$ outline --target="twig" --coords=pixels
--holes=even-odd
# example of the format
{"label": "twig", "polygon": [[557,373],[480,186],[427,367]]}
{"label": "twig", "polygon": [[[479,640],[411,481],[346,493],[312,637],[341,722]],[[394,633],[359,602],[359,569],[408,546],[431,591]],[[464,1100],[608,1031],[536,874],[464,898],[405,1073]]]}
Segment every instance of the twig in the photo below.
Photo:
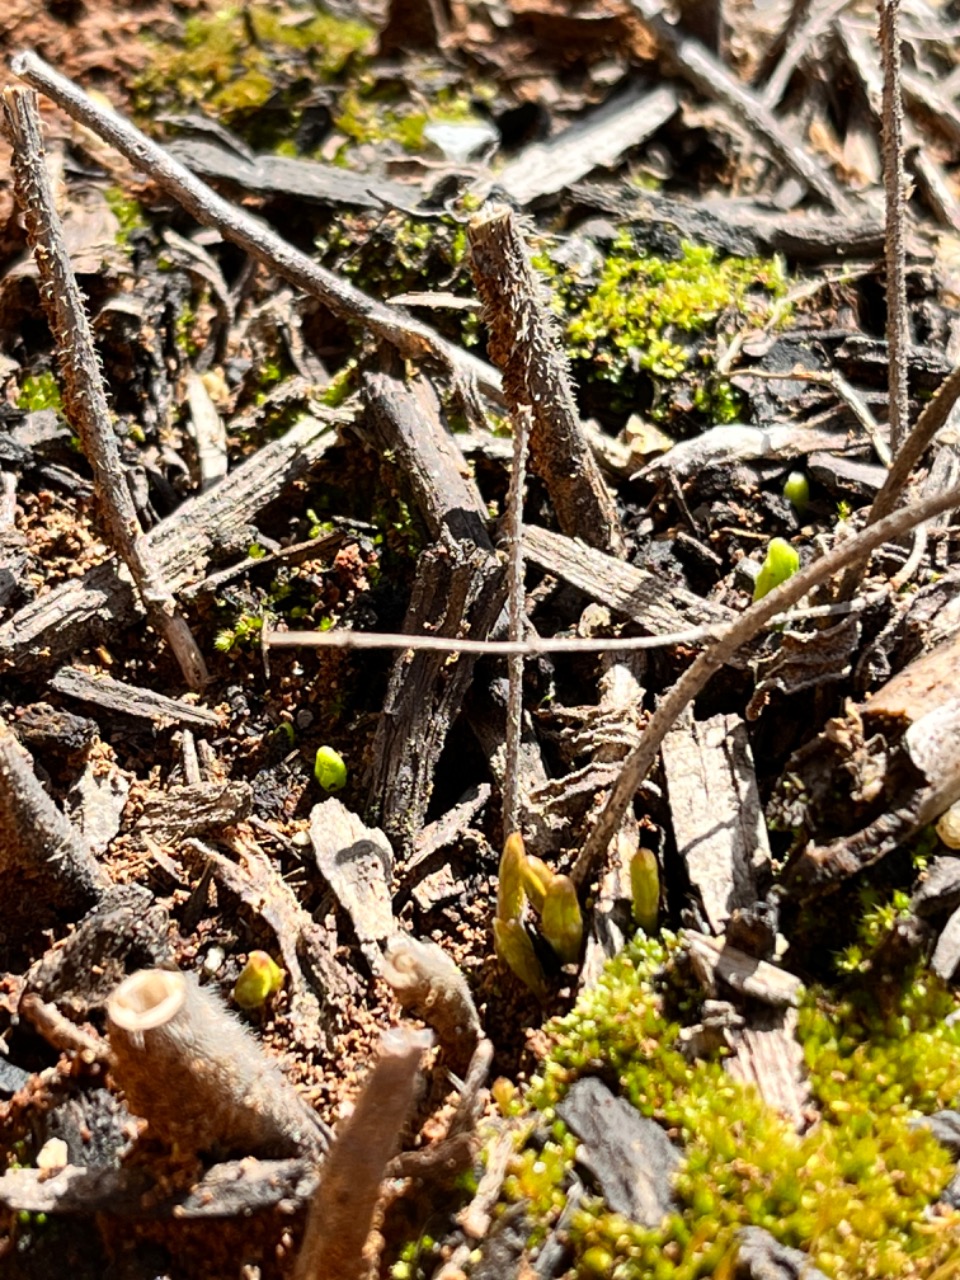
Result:
{"label": "twig", "polygon": [[879,0],[879,38],[883,71],[882,115],[883,119],[883,169],[886,204],[886,263],[887,335],[889,366],[889,415],[891,450],[896,456],[907,432],[909,417],[908,379],[909,323],[907,310],[905,234],[906,212],[906,182],[904,160],[904,120],[901,79],[901,57],[899,23],[900,0]]}
{"label": "twig", "polygon": [[78,1026],[59,1011],[56,1005],[44,1001],[34,992],[26,992],[19,1003],[19,1013],[27,1018],[49,1044],[61,1051],[78,1054],[87,1064],[109,1061],[109,1048],[105,1039]]}
{"label": "twig", "polygon": [[109,1038],[114,1074],[133,1112],[148,1119],[151,1134],[191,1152],[221,1149],[277,1157],[319,1153],[325,1143],[317,1119],[254,1038],[211,992],[200,987],[193,976],[163,969],[141,970],[122,981],[107,1003]]}
{"label": "twig", "polygon": [[395,1028],[383,1034],[379,1060],[368,1077],[350,1118],[343,1124],[324,1163],[319,1186],[310,1206],[303,1244],[294,1269],[294,1280],[360,1280],[367,1272],[364,1252],[380,1193],[381,1181],[414,1098],[418,1067],[423,1053],[433,1042],[432,1032]]}
{"label": "twig", "polygon": [[711,647],[702,652],[659,704],[643,732],[639,744],[628,757],[600,815],[588,837],[570,874],[578,888],[584,886],[597,872],[629,806],[657,756],[662,740],[685,708],[738,648],[750,641],[773,618],[846,566],[861,560],[878,547],[939,514],[960,507],[960,485],[945,493],[900,510],[862,531],[858,536],[837,546],[823,558],[807,566],[739,616]]}
{"label": "twig", "polygon": [[[628,652],[697,643],[717,638],[727,624],[719,624],[651,636],[600,638],[532,638],[523,642],[474,640],[402,633],[369,633],[346,630],[318,631],[264,631],[262,637],[263,648],[305,647],[367,650],[394,649],[425,650],[446,653],[468,653],[484,656],[510,656],[516,654],[526,657],[554,653],[585,653]],[[839,616],[858,610],[883,598],[885,591],[876,591],[849,601],[792,611],[788,616],[791,623],[806,619]],[[779,626],[783,619],[775,616],[764,626]]]}
{"label": "twig", "polygon": [[806,55],[813,41],[828,27],[832,21],[852,0],[826,0],[826,3],[815,6],[791,37],[779,61],[774,68],[760,94],[763,105],[771,111],[776,109],[784,95],[794,71]]}
{"label": "twig", "polygon": [[579,536],[590,545],[615,554],[623,551],[623,540],[613,498],[606,487],[579,418],[566,361],[558,340],[555,320],[547,308],[543,285],[532,265],[513,210],[501,205],[488,206],[468,224],[473,280],[483,303],[491,357],[504,374],[503,394],[514,421],[524,407],[531,411],[530,460],[532,469],[542,478],[555,508],[560,529],[570,536]]}
{"label": "twig", "polygon": [[[516,644],[522,642],[524,630],[524,568],[522,524],[527,447],[532,418],[529,408],[523,405],[514,415],[513,462],[506,505],[507,579],[510,641]],[[520,828],[520,761],[523,709],[523,654],[515,652],[508,656],[508,687],[504,765],[503,806],[503,839]]]}
{"label": "twig", "polygon": [[12,87],[4,91],[4,117],[14,153],[15,186],[39,272],[41,298],[56,341],[58,359],[63,376],[65,408],[92,469],[99,503],[112,545],[130,571],[151,622],[171,646],[189,687],[200,690],[208,678],[202,655],[145,540],[125,478],[89,324],[71,264],[45,164],[36,93]]}
{"label": "twig", "polygon": [[405,356],[412,359],[433,356],[465,380],[474,380],[484,393],[499,401],[501,395],[499,378],[488,365],[446,342],[432,329],[373,299],[313,262],[263,223],[224,200],[160,147],[111,109],[101,107],[65,77],[57,73],[32,52],[15,55],[10,65],[15,74],[54,101],[73,119],[86,126],[169,192],[203,225],[215,227],[225,237],[307,293],[320,299],[335,315],[356,322],[395,346]]}

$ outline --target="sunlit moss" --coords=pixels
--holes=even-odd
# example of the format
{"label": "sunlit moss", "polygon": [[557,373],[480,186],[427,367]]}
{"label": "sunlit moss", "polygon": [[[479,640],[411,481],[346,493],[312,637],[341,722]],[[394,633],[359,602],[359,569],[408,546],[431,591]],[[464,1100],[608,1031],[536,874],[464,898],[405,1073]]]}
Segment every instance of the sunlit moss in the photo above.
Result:
{"label": "sunlit moss", "polygon": [[676,946],[668,936],[663,944],[641,937],[609,965],[600,983],[582,997],[572,1013],[547,1027],[553,1047],[526,1097],[531,1119],[548,1138],[519,1152],[504,1190],[508,1200],[528,1200],[534,1233],[541,1236],[563,1206],[575,1143],[555,1114],[556,1105],[579,1075],[601,1072],[643,1113],[667,1127],[685,1155],[676,1183],[677,1208],[657,1230],[645,1229],[593,1201],[575,1216],[570,1234],[576,1257],[572,1274],[674,1280],[731,1275],[738,1228],[750,1224],[764,1227],[783,1243],[803,1250],[833,1280],[867,1277],[941,1277],[960,1250],[960,1214],[929,1212],[952,1174],[952,1160],[926,1130],[910,1128],[910,1119],[953,1103],[960,1084],[960,1029],[945,1022],[957,1000],[929,977],[908,983],[894,1014],[872,1012],[867,998],[831,1005],[821,996],[809,998],[801,1011],[800,1028],[813,1098],[823,1118],[801,1137],[751,1089],[729,1079],[719,1062],[689,1064],[675,1047],[679,1025],[669,1017],[662,977]]}
{"label": "sunlit moss", "polygon": [[715,336],[721,319],[735,329],[760,326],[771,318],[771,304],[786,294],[785,270],[781,259],[721,257],[713,248],[683,242],[679,258],[668,259],[651,256],[636,246],[629,231],[623,231],[599,266],[595,262],[558,265],[546,251],[534,258],[550,282],[555,310],[563,317],[563,335],[567,351],[589,377],[628,390],[640,374],[653,379],[668,404],[671,396],[667,385],[686,377],[691,382],[690,405],[715,422],[733,421],[740,409],[738,395],[727,381],[712,375],[712,353],[707,341]]}
{"label": "sunlit moss", "polygon": [[119,226],[116,235],[117,245],[128,250],[133,235],[147,226],[142,207],[138,201],[126,195],[120,187],[112,186],[103,193],[109,207],[118,221]]}
{"label": "sunlit moss", "polygon": [[52,409],[58,411],[62,410],[62,397],[56,376],[49,370],[36,375],[28,375],[22,380],[20,392],[17,398],[17,407],[22,410],[33,411]]}

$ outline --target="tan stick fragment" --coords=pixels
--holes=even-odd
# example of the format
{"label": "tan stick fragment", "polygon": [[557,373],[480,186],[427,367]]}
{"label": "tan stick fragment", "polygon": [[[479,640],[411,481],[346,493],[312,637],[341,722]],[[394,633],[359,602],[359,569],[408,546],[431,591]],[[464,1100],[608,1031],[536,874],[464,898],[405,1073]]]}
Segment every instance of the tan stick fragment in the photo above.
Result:
{"label": "tan stick fragment", "polygon": [[78,437],[93,473],[97,497],[112,546],[129,568],[152,625],[163,635],[177,659],[187,683],[193,689],[201,688],[208,677],[201,653],[146,543],[122,466],[90,326],[72,267],[44,160],[37,96],[33,91],[13,88],[4,91],[3,100],[6,129],[13,146],[15,186],[29,241],[35,255],[40,278],[40,294],[56,343],[58,360],[63,377],[65,412]]}
{"label": "tan stick fragment", "polygon": [[149,1134],[187,1151],[217,1151],[277,1158],[320,1152],[324,1143],[317,1119],[254,1038],[212,993],[200,987],[193,975],[160,969],[139,971],[120,983],[106,1005],[113,1074],[132,1112],[148,1120]]}
{"label": "tan stick fragment", "polygon": [[[523,641],[525,615],[524,564],[522,533],[522,522],[526,474],[526,463],[532,416],[528,407],[524,406],[514,416],[513,460],[507,499],[507,574],[509,638],[515,645]],[[519,652],[507,656],[508,686],[504,766],[503,809],[503,838],[520,829],[520,757],[522,734],[524,657]]]}
{"label": "tan stick fragment", "polygon": [[544,287],[532,265],[514,213],[507,206],[491,205],[479,213],[468,226],[473,279],[483,304],[491,358],[502,371],[504,397],[516,425],[523,410],[531,414],[530,443],[531,466],[547,487],[561,530],[611,554],[623,553],[624,545],[614,501],[603,480],[578,415],[566,361],[544,294]]}
{"label": "tan stick fragment", "polygon": [[323,1166],[320,1183],[309,1208],[305,1236],[294,1271],[294,1280],[363,1280],[369,1269],[364,1253],[380,1194],[381,1183],[414,1098],[418,1068],[423,1052],[432,1045],[432,1033],[398,1028],[383,1033],[379,1060],[366,1080],[353,1112],[339,1130]]}

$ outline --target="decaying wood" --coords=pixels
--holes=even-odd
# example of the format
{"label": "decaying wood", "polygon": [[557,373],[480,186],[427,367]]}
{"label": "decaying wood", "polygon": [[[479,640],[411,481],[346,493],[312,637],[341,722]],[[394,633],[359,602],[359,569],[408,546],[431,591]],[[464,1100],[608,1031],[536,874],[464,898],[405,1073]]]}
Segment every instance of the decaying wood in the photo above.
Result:
{"label": "decaying wood", "polygon": [[803,987],[799,979],[774,965],[747,954],[717,938],[685,930],[681,935],[698,979],[708,996],[716,997],[718,989],[727,988],[739,996],[745,996],[776,1008],[797,1007]]}
{"label": "decaying wood", "polygon": [[96,675],[77,667],[63,667],[51,679],[48,686],[57,693],[97,707],[109,714],[117,714],[148,721],[162,729],[175,724],[189,725],[199,730],[217,730],[223,728],[221,717],[214,711],[202,706],[184,702],[150,690],[129,685],[103,674]]}
{"label": "decaying wood", "polygon": [[45,162],[36,92],[11,87],[2,95],[6,129],[13,145],[16,192],[40,274],[40,294],[55,340],[63,381],[65,411],[79,438],[92,471],[99,505],[112,545],[130,571],[150,620],[168,643],[190,688],[200,689],[207,680],[207,670],[199,648],[174,599],[171,587],[143,534],[121,462],[117,438],[111,423],[105,390],[89,322],[70,261]]}
{"label": "decaying wood", "polygon": [[362,952],[372,971],[378,975],[382,968],[381,944],[396,933],[397,927],[393,914],[390,890],[394,861],[393,849],[383,831],[368,827],[335,797],[313,807],[310,819],[310,837],[318,869],[351,922]]}
{"label": "decaying wood", "polygon": [[724,1059],[724,1068],[732,1078],[755,1086],[766,1103],[783,1115],[799,1130],[807,1124],[810,1093],[806,1078],[803,1050],[797,1038],[798,1015],[793,1007],[751,1013],[750,1025],[730,1032],[733,1054]]}
{"label": "decaying wood", "polygon": [[253,797],[252,787],[247,782],[222,780],[174,786],[146,797],[136,831],[166,841],[180,840],[188,836],[199,836],[220,831],[246,818],[251,813]]}
{"label": "decaying wood", "polygon": [[[370,813],[400,849],[407,850],[421,828],[433,788],[435,767],[471,679],[475,658],[462,654],[451,663],[449,655],[409,650],[399,657],[393,668],[374,744],[374,761],[370,776]],[[501,612],[505,596],[502,567],[490,550],[454,540],[445,529],[437,542],[421,554],[404,628],[415,635],[430,632],[441,636],[486,638]]]}
{"label": "decaying wood", "polygon": [[32,53],[21,53],[11,63],[15,74],[54,101],[69,115],[112,146],[175,198],[202,224],[216,227],[220,233],[308,294],[316,297],[337,315],[362,325],[412,359],[432,356],[467,379],[474,379],[482,390],[496,399],[500,396],[500,380],[487,365],[441,339],[434,331],[390,307],[374,300],[314,262],[257,219],[225,201],[116,112],[102,107]]}
{"label": "decaying wood", "polygon": [[661,747],[675,841],[691,882],[702,903],[707,920],[715,934],[721,934],[733,908],[750,906],[758,899],[758,882],[770,871],[770,849],[746,728],[738,716],[721,714],[704,721],[681,720],[666,736]]}
{"label": "decaying wood", "polygon": [[513,417],[526,407],[531,412],[530,453],[532,469],[541,477],[549,493],[562,531],[606,552],[619,553],[625,548],[614,501],[604,482],[580,422],[566,361],[558,341],[557,327],[547,307],[543,285],[534,271],[514,213],[505,206],[493,205],[472,218],[468,229],[474,284],[483,303],[491,357],[504,374],[504,398]]}
{"label": "decaying wood", "polygon": [[[143,537],[172,591],[202,577],[206,560],[225,545],[245,549],[249,542],[249,522],[292,483],[306,473],[337,440],[337,427],[350,419],[341,411],[319,409],[299,420],[283,437],[262,447],[215,488],[189,499]],[[60,661],[82,647],[115,636],[117,628],[132,621],[139,612],[135,594],[116,561],[110,560],[86,572],[80,579],[68,581],[22,608],[0,627],[0,666],[16,665],[18,670],[28,670]]]}
{"label": "decaying wood", "polygon": [[9,948],[18,946],[22,930],[50,924],[51,911],[61,910],[78,915],[98,904],[110,888],[110,880],[94,857],[86,843],[54,803],[37,778],[30,755],[20,746],[11,730],[0,719],[0,871],[4,884],[2,940]]}
{"label": "decaying wood", "polygon": [[318,1177],[314,1163],[298,1157],[281,1160],[256,1160],[249,1158],[213,1165],[199,1181],[185,1191],[175,1191],[167,1184],[155,1183],[145,1168],[98,1168],[69,1165],[53,1174],[33,1168],[10,1170],[0,1178],[0,1205],[18,1212],[91,1215],[102,1214],[131,1219],[206,1219],[231,1218],[288,1204],[292,1210],[306,1202],[316,1189]]}
{"label": "decaying wood", "polygon": [[655,574],[604,554],[583,543],[537,526],[526,525],[523,534],[524,558],[547,572],[563,579],[606,607],[624,615],[651,633],[674,633],[690,626],[728,624],[734,616],[726,607],[698,596],[686,589],[661,579]]}
{"label": "decaying wood", "polygon": [[519,205],[527,205],[541,197],[562,191],[597,168],[613,168],[626,151],[637,146],[654,133],[674,115],[679,105],[677,94],[672,87],[663,85],[649,91],[637,88],[606,103],[579,122],[545,143],[536,143],[524,149],[496,177],[497,186]]}
{"label": "decaying wood", "polygon": [[793,140],[788,131],[772,114],[760,98],[736,79],[707,48],[668,22],[659,0],[633,0],[634,5],[654,34],[661,49],[690,83],[700,92],[723,103],[792,172],[826,203],[839,212],[851,212],[850,201],[834,180],[818,162]]}
{"label": "decaying wood", "polygon": [[380,1058],[368,1076],[350,1117],[341,1126],[324,1163],[319,1186],[311,1202],[304,1239],[294,1270],[294,1280],[324,1280],[335,1276],[340,1280],[362,1280],[367,1271],[364,1251],[379,1196],[381,1181],[413,1101],[420,1060],[433,1041],[431,1032],[398,1028],[385,1032],[381,1040]]}

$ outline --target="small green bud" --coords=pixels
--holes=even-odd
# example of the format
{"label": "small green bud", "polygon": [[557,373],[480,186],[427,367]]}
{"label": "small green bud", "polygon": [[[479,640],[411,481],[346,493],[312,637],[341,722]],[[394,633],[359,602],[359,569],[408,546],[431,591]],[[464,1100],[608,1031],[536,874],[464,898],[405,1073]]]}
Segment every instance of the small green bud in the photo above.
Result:
{"label": "small green bud", "polygon": [[521,833],[515,832],[507,837],[501,859],[499,870],[497,902],[497,919],[504,922],[519,920],[523,906],[523,877],[525,862],[524,846]]}
{"label": "small green bud", "polygon": [[286,972],[276,964],[265,951],[255,950],[249,954],[247,962],[237,979],[233,993],[234,1000],[242,1009],[254,1009],[260,1007],[274,994],[282,987]]}
{"label": "small green bud", "polygon": [[555,875],[547,889],[541,914],[541,929],[544,936],[563,963],[572,964],[578,961],[582,942],[583,926],[582,916],[575,887],[571,879],[564,875]]}
{"label": "small green bud", "polygon": [[347,767],[341,755],[330,746],[322,746],[316,753],[314,772],[315,777],[320,786],[326,791],[331,792],[339,791],[347,782]]}
{"label": "small green bud", "polygon": [[633,918],[637,926],[650,937],[656,932],[658,921],[660,888],[658,863],[655,855],[650,849],[640,848],[631,859],[630,870]]}
{"label": "small green bud", "polygon": [[754,602],[758,601],[795,574],[799,568],[799,557],[797,552],[784,538],[775,537],[769,543],[767,555],[755,582],[753,596]]}
{"label": "small green bud", "polygon": [[788,476],[783,489],[783,496],[788,500],[798,513],[802,514],[809,504],[810,496],[809,482],[805,473],[800,471],[792,471]]}
{"label": "small green bud", "polygon": [[520,920],[494,920],[495,945],[498,958],[541,1000],[545,1000],[547,993],[546,980],[529,935]]}
{"label": "small green bud", "polygon": [[587,1249],[581,1257],[579,1271],[584,1277],[590,1277],[596,1280],[604,1280],[612,1274],[615,1260],[610,1251],[602,1246],[595,1245]]}
{"label": "small green bud", "polygon": [[538,913],[542,913],[544,897],[554,876],[553,872],[541,859],[527,855],[524,860],[521,871],[523,889],[530,903]]}

